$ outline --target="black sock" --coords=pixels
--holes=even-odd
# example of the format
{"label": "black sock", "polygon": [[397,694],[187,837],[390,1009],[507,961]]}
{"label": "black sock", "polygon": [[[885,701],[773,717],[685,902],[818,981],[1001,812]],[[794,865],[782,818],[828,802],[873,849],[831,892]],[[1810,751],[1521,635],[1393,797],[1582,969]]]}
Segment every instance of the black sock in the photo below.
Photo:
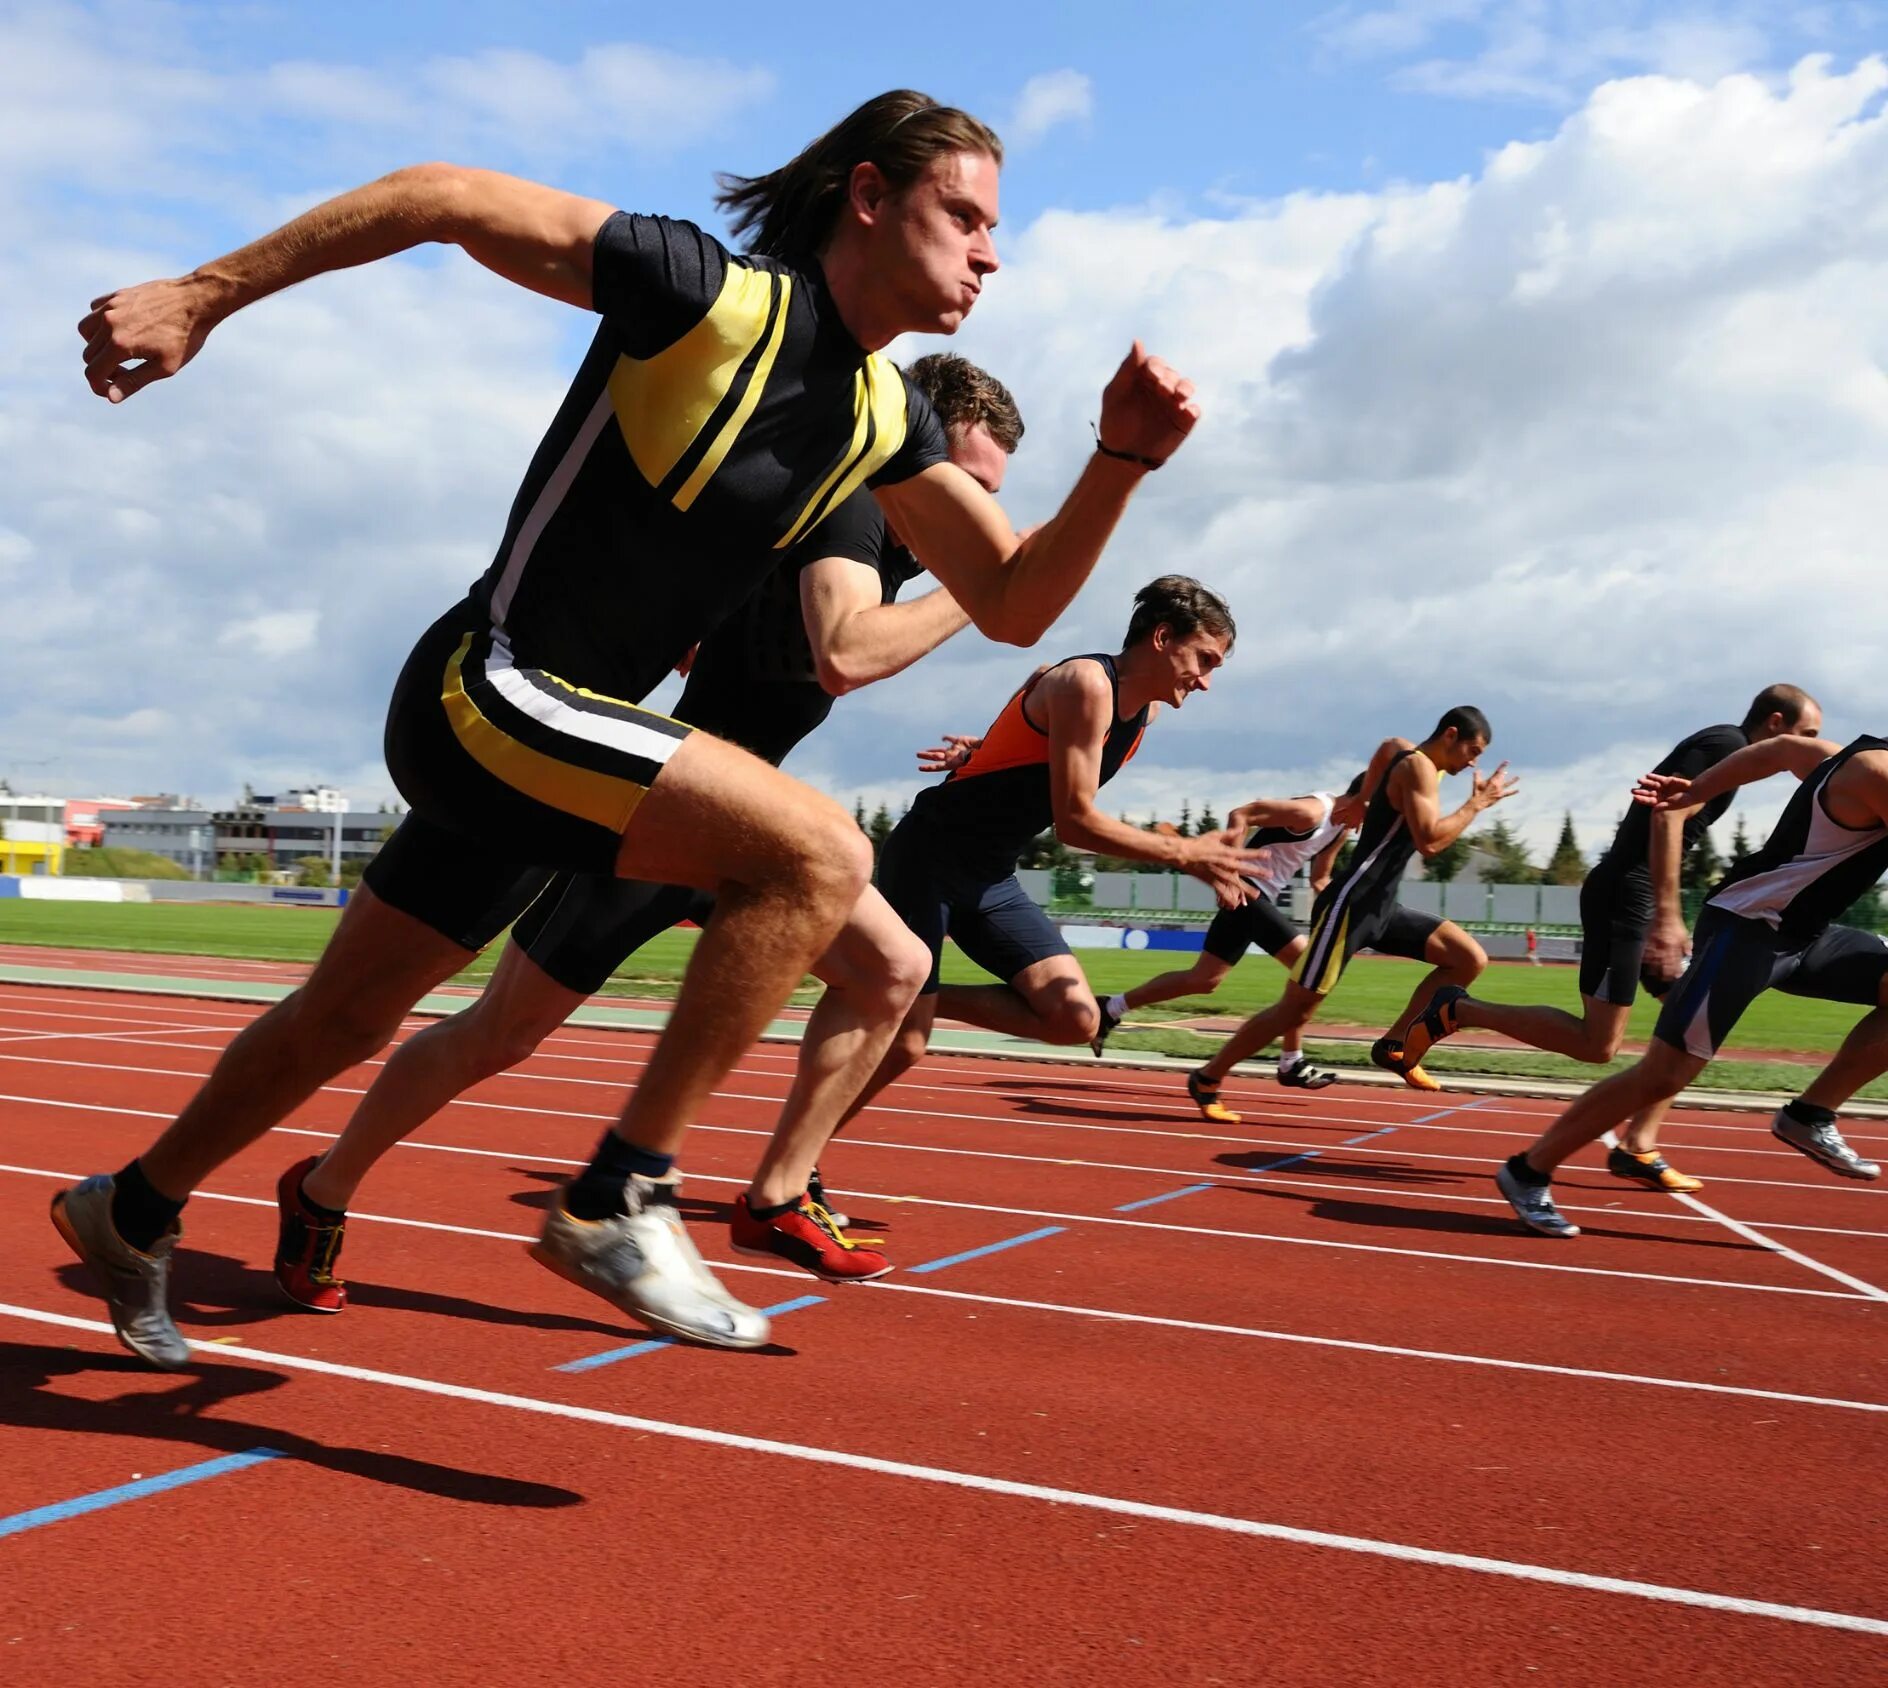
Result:
{"label": "black sock", "polygon": [[1526,1160],[1525,1151],[1510,1157],[1506,1164],[1508,1170],[1517,1181],[1529,1187],[1543,1187],[1551,1184],[1551,1175],[1538,1172]]}
{"label": "black sock", "polygon": [[750,1197],[748,1203],[748,1211],[753,1218],[762,1222],[768,1222],[799,1206],[805,1198],[803,1194],[780,1204],[770,1206],[754,1203]]}
{"label": "black sock", "polygon": [[1797,1122],[1811,1128],[1833,1124],[1837,1116],[1835,1111],[1808,1102],[1799,1097],[1786,1104],[1782,1111]]}
{"label": "black sock", "polygon": [[145,1176],[138,1160],[134,1160],[114,1176],[114,1192],[111,1207],[112,1222],[122,1239],[136,1250],[147,1253],[177,1218],[185,1205],[183,1201],[174,1201],[155,1189]]}
{"label": "black sock", "polygon": [[663,1178],[674,1166],[674,1156],[653,1153],[628,1142],[614,1131],[605,1132],[591,1164],[565,1191],[564,1207],[575,1219],[599,1220],[627,1212],[625,1190],[630,1177],[636,1175],[653,1180]]}
{"label": "black sock", "polygon": [[312,1216],[325,1225],[335,1225],[341,1223],[346,1218],[346,1210],[330,1208],[316,1202],[307,1195],[304,1179],[297,1189],[298,1198],[301,1204]]}

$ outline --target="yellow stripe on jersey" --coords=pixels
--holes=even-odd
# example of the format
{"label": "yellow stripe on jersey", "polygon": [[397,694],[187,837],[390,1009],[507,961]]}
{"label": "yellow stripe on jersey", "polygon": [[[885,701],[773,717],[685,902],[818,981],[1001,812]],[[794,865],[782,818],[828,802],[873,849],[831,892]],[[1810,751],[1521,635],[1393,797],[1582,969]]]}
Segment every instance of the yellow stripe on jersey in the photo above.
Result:
{"label": "yellow stripe on jersey", "polygon": [[674,502],[678,509],[686,511],[726,458],[759,402],[771,373],[786,328],[790,303],[791,278],[783,274],[779,278],[781,291],[778,309],[771,334],[737,406],[699,463],[675,495]]}
{"label": "yellow stripe on jersey", "polygon": [[[673,344],[649,359],[619,358],[609,378],[609,390],[618,425],[631,456],[648,484],[656,487],[676,467],[727,394],[737,374],[765,331],[776,277],[771,273],[730,261],[718,296],[705,317]],[[734,437],[724,430],[714,453],[717,466]],[[785,320],[789,279],[782,274],[780,322]],[[758,370],[750,392],[757,395],[763,376]],[[753,404],[744,400],[743,421]],[[779,327],[772,345],[778,347]]]}
{"label": "yellow stripe on jersey", "polygon": [[855,379],[855,427],[851,445],[832,475],[820,485],[775,549],[791,547],[816,518],[844,501],[904,446],[908,424],[905,384],[897,367],[873,353]]}
{"label": "yellow stripe on jersey", "polygon": [[620,834],[625,831],[647,788],[623,779],[566,764],[515,739],[487,718],[464,687],[463,664],[475,636],[467,633],[446,665],[441,699],[455,736],[474,760],[500,780],[526,796]]}

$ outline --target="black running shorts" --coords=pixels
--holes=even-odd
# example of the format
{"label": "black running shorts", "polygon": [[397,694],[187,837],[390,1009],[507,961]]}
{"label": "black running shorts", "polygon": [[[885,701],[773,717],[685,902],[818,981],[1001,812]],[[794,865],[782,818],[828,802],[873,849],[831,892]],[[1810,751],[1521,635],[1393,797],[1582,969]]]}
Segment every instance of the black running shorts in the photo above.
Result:
{"label": "black running shorts", "polygon": [[895,829],[882,849],[876,881],[881,894],[905,923],[931,950],[931,966],[921,996],[938,991],[941,953],[947,934],[978,967],[1007,983],[1031,965],[1048,958],[1071,953],[1054,922],[1024,891],[1014,873],[995,881],[935,859],[912,830],[902,826]]}
{"label": "black running shorts", "polygon": [[1444,923],[1442,918],[1413,911],[1393,902],[1362,908],[1341,898],[1342,886],[1334,884],[1321,894],[1314,905],[1308,943],[1291,974],[1296,983],[1322,997],[1334,989],[1350,959],[1361,950],[1419,961],[1424,959],[1429,937]]}
{"label": "black running shorts", "polygon": [[1237,965],[1254,945],[1275,957],[1299,935],[1287,916],[1269,899],[1257,894],[1252,900],[1235,909],[1220,909],[1207,930],[1203,945],[1204,952],[1230,965]]}
{"label": "black running shorts", "polygon": [[513,927],[512,942],[563,988],[585,995],[595,994],[626,959],[654,937],[687,919],[704,924],[714,909],[713,895],[686,887],[657,885],[597,875],[559,874]]}
{"label": "black running shorts", "polygon": [[479,952],[518,917],[554,877],[549,870],[505,858],[414,813],[408,813],[366,868],[363,881],[377,898],[471,952]]}
{"label": "black running shorts", "polygon": [[1751,1002],[1772,987],[1793,995],[1872,1007],[1880,1001],[1884,979],[1888,977],[1888,944],[1875,934],[1831,924],[1801,949],[1787,949],[1776,930],[1766,923],[1728,913],[1707,903],[1697,923],[1690,966],[1668,996],[1655,1027],[1655,1036],[1669,1045],[1702,1060],[1713,1059]]}

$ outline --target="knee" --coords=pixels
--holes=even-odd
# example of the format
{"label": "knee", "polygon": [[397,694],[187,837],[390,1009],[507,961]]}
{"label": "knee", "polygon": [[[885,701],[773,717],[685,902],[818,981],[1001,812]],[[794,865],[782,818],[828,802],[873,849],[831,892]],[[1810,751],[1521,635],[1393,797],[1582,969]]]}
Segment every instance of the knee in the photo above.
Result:
{"label": "knee", "polygon": [[[877,1012],[882,1024],[885,1019],[903,1019],[918,999],[930,972],[931,956],[928,945],[903,928],[874,953],[869,966],[855,969],[845,982],[847,990],[858,994],[864,1005]],[[925,1045],[922,1031],[917,1038],[920,1052]]]}
{"label": "knee", "polygon": [[894,1075],[908,1070],[922,1058],[928,1048],[929,1024],[907,1022],[900,1030],[887,1054],[886,1065]]}
{"label": "knee", "polygon": [[849,816],[835,804],[822,802],[819,812],[801,834],[802,851],[794,867],[808,898],[820,905],[848,912],[871,882],[874,864],[871,843]]}
{"label": "knee", "polygon": [[1092,995],[1069,993],[1057,998],[1044,1016],[1046,1041],[1055,1044],[1077,1045],[1091,1041],[1100,1029],[1099,1011]]}
{"label": "knee", "polygon": [[1444,964],[1454,970],[1477,978],[1485,969],[1488,963],[1488,956],[1482,945],[1471,935],[1464,933],[1452,945],[1451,952]]}
{"label": "knee", "polygon": [[394,1038],[405,1012],[374,1001],[363,993],[320,993],[304,987],[282,1003],[287,1046],[304,1060],[334,1072],[370,1060]]}
{"label": "knee", "polygon": [[1624,1026],[1615,1029],[1595,1031],[1590,1038],[1590,1055],[1595,1062],[1602,1064],[1611,1062],[1617,1055],[1624,1042]]}

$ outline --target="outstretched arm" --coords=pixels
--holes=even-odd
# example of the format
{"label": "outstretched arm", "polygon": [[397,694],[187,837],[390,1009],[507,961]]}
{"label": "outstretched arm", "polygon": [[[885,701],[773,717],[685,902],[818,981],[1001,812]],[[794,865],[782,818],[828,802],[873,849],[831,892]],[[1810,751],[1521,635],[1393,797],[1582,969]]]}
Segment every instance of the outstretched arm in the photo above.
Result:
{"label": "outstretched arm", "polygon": [[897,673],[968,625],[969,618],[946,590],[938,589],[908,603],[884,603],[878,571],[846,557],[831,557],[811,564],[800,573],[800,588],[803,616],[821,686],[836,697]]}
{"label": "outstretched arm", "polygon": [[1787,734],[1739,749],[1690,781],[1679,775],[1648,774],[1641,777],[1633,792],[1634,799],[1658,811],[1678,811],[1700,806],[1714,797],[1781,772],[1789,772],[1801,780],[1842,747],[1832,741]]}
{"label": "outstretched arm", "polygon": [[1314,830],[1324,819],[1324,805],[1319,798],[1307,796],[1291,799],[1255,799],[1234,809],[1227,817],[1226,826],[1228,830],[1244,833],[1255,828],[1283,828],[1293,832],[1304,833]]}
{"label": "outstretched arm", "polygon": [[1136,343],[1102,394],[1100,437],[1112,453],[1130,453],[1134,461],[1098,452],[1092,456],[1056,516],[1021,539],[994,498],[954,463],[939,464],[905,481],[874,489],[890,523],[988,638],[1019,645],[1032,645],[1066,608],[1091,572],[1141,478],[1177,450],[1199,416],[1191,385]]}
{"label": "outstretched arm", "polygon": [[182,369],[224,318],[274,292],[331,271],[366,264],[428,242],[458,244],[478,262],[522,286],[585,309],[591,306],[592,247],[613,206],[492,171],[435,163],[407,167],[320,204],[271,233],[182,277],[151,282],[101,295],[78,326],[85,343],[86,378],[93,391],[115,403]]}

